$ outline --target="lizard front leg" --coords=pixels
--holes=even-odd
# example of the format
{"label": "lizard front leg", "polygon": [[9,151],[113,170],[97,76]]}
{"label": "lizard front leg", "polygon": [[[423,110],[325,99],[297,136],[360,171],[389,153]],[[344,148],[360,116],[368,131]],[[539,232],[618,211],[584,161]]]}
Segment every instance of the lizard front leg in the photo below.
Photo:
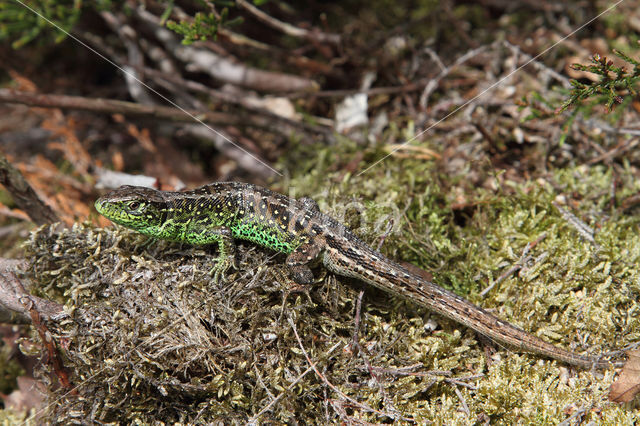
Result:
{"label": "lizard front leg", "polygon": [[288,255],[286,262],[288,268],[294,281],[299,284],[311,284],[314,278],[310,266],[318,260],[320,255],[321,249],[318,245],[311,243],[304,243]]}
{"label": "lizard front leg", "polygon": [[231,229],[227,227],[223,226],[208,227],[204,226],[198,226],[197,222],[192,222],[185,233],[184,241],[190,244],[198,245],[213,244],[217,244],[219,253],[216,264],[211,271],[214,275],[214,281],[218,282],[221,276],[223,279],[225,274],[230,267],[235,267],[235,245]]}

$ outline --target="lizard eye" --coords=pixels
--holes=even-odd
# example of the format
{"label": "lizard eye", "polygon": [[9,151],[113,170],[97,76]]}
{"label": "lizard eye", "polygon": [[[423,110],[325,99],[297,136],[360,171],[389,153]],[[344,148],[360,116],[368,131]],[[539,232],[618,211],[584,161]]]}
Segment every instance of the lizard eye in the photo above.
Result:
{"label": "lizard eye", "polygon": [[141,204],[139,201],[133,201],[129,203],[128,206],[130,210],[137,210],[140,208]]}

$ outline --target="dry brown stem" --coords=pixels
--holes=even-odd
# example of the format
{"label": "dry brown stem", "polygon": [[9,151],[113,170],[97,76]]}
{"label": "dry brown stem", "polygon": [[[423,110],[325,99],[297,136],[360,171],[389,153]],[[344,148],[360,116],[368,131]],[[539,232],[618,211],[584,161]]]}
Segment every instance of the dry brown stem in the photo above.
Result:
{"label": "dry brown stem", "polygon": [[[39,225],[60,221],[52,209],[40,199],[36,193],[19,171],[11,165],[4,155],[0,154],[0,182],[12,196],[17,206],[28,214],[32,221]],[[9,90],[7,89],[0,89],[1,90]]]}

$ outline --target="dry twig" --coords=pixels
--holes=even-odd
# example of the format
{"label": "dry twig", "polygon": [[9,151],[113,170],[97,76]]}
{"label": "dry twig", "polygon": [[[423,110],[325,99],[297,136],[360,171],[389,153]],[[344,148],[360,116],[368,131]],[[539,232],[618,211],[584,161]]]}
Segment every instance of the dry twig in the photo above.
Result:
{"label": "dry twig", "polygon": [[573,227],[581,236],[595,246],[593,247],[599,248],[599,246],[596,242],[594,237],[595,231],[585,223],[572,213],[560,206],[557,202],[551,203],[556,207],[563,217],[567,223]]}
{"label": "dry twig", "polygon": [[441,68],[441,72],[435,77],[429,80],[425,87],[420,97],[419,104],[422,109],[426,110],[428,105],[429,99],[434,90],[437,88],[441,80],[451,73],[450,72],[470,59],[482,53],[487,50],[490,46],[481,46],[468,51],[459,57],[451,66],[442,68],[443,66],[442,62],[436,54],[430,48],[427,51]]}
{"label": "dry twig", "polygon": [[187,46],[180,44],[174,34],[160,25],[160,19],[142,7],[137,7],[134,12],[139,19],[146,24],[160,42],[164,43],[164,51],[171,52],[174,57],[183,62],[189,71],[200,71],[209,75],[219,81],[263,91],[278,92],[289,92],[299,90],[315,91],[319,87],[318,83],[310,79],[295,75],[278,72],[267,71],[251,67],[218,54],[208,49],[195,45]]}
{"label": "dry twig", "polygon": [[186,80],[179,76],[174,74],[169,74],[149,68],[145,68],[144,73],[155,80],[164,80],[182,88],[207,95],[214,99],[221,101],[228,104],[237,105],[251,112],[265,116],[269,119],[284,124],[287,131],[293,128],[313,133],[318,133],[328,137],[332,135],[333,131],[328,127],[294,120],[272,112],[266,109],[251,104],[246,98],[211,88],[201,83],[190,80]]}
{"label": "dry twig", "polygon": [[57,303],[28,294],[22,281],[18,278],[17,273],[26,266],[26,262],[19,260],[0,258],[0,321],[11,323],[30,323],[32,319],[28,309],[25,306],[23,302],[28,299],[31,307],[37,311],[42,318],[49,319],[60,319],[64,315],[63,306]]}
{"label": "dry twig", "polygon": [[454,390],[459,399],[461,403],[461,408],[462,410],[466,415],[468,418],[471,414],[467,404],[462,394],[459,389],[455,386]]}
{"label": "dry twig", "polygon": [[[40,199],[33,189],[18,170],[11,165],[4,155],[0,154],[0,182],[12,196],[17,206],[28,214],[33,222],[40,225],[57,222],[59,219],[54,211]],[[7,89],[0,89],[1,90],[9,90]]]}
{"label": "dry twig", "polygon": [[38,94],[9,89],[0,89],[0,102],[21,104],[38,107],[82,110],[108,114],[141,115],[174,122],[194,122],[192,115],[205,122],[217,124],[233,125],[250,124],[246,118],[240,119],[236,115],[206,111],[184,111],[173,107],[149,105],[143,105],[136,103],[109,99],[47,94]]}
{"label": "dry twig", "polygon": [[596,164],[602,161],[610,162],[610,161],[624,153],[637,147],[640,142],[640,139],[636,137],[629,140],[625,139],[623,140],[611,150],[604,153],[586,162],[587,165],[591,165]]}
{"label": "dry twig", "polygon": [[[33,326],[39,334],[45,350],[47,354],[46,360],[50,365],[61,386],[74,396],[78,394],[77,388],[71,384],[70,376],[68,371],[65,367],[56,344],[51,334],[42,319],[47,317],[42,315],[32,297],[26,295],[19,298],[26,312],[29,314]],[[18,284],[21,288],[21,285],[18,280]],[[16,280],[18,278],[14,276]]]}
{"label": "dry twig", "polygon": [[[258,419],[265,413],[285,395],[292,390],[295,385],[301,381],[303,377],[307,375],[309,372],[313,371],[313,367],[308,367],[305,371],[298,376],[289,386],[262,409],[254,416],[248,421],[248,425],[253,425],[257,424]],[[328,355],[334,351],[340,344],[340,342],[338,342],[327,351],[326,355]],[[270,394],[270,392],[266,391]]]}
{"label": "dry twig", "polygon": [[244,0],[236,0],[237,4],[253,15],[258,19],[270,26],[290,36],[307,39],[308,40],[321,43],[326,42],[334,44],[339,44],[341,40],[340,34],[331,34],[322,32],[318,30],[306,30],[278,20],[270,16],[261,10]]}
{"label": "dry twig", "polygon": [[500,276],[497,280],[485,288],[479,295],[483,297],[497,285],[503,281],[514,273],[521,269],[522,269],[523,265],[531,259],[531,257],[528,252],[533,248],[544,239],[546,239],[546,232],[541,235],[532,243],[528,243],[523,250],[522,254],[520,258],[514,265],[502,274]]}
{"label": "dry twig", "polygon": [[359,327],[361,316],[361,311],[362,299],[364,294],[364,290],[361,290],[356,301],[356,311],[354,325],[354,331],[352,345],[357,351],[357,352],[362,358],[366,366],[368,372],[374,380],[378,388],[386,407],[390,407],[389,411],[393,413],[394,418],[400,418],[402,416],[398,409],[394,406],[393,402],[384,388],[378,376],[375,372],[371,364],[367,355],[359,343]]}

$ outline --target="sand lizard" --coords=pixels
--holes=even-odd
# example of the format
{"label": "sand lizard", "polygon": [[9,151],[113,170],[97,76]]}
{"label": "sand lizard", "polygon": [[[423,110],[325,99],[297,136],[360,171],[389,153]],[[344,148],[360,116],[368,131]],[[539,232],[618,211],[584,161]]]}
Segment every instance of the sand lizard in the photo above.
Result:
{"label": "sand lizard", "polygon": [[328,215],[321,213],[316,202],[309,198],[294,199],[255,185],[235,182],[223,182],[207,185],[187,192],[170,192],[141,187],[124,186],[98,199],[95,204],[97,211],[114,222],[152,237],[196,245],[217,244],[220,253],[215,272],[217,277],[224,274],[233,264],[235,246],[233,239],[248,240],[273,250],[287,254],[286,263],[294,281],[301,284],[312,283],[313,277],[310,266],[320,259],[328,270],[342,276],[356,278],[392,294],[401,296],[472,329],[483,335],[521,351],[536,353],[584,368],[607,368],[611,363],[600,358],[577,354],[553,345],[493,315],[463,298],[411,272],[368,246],[343,225]]}

